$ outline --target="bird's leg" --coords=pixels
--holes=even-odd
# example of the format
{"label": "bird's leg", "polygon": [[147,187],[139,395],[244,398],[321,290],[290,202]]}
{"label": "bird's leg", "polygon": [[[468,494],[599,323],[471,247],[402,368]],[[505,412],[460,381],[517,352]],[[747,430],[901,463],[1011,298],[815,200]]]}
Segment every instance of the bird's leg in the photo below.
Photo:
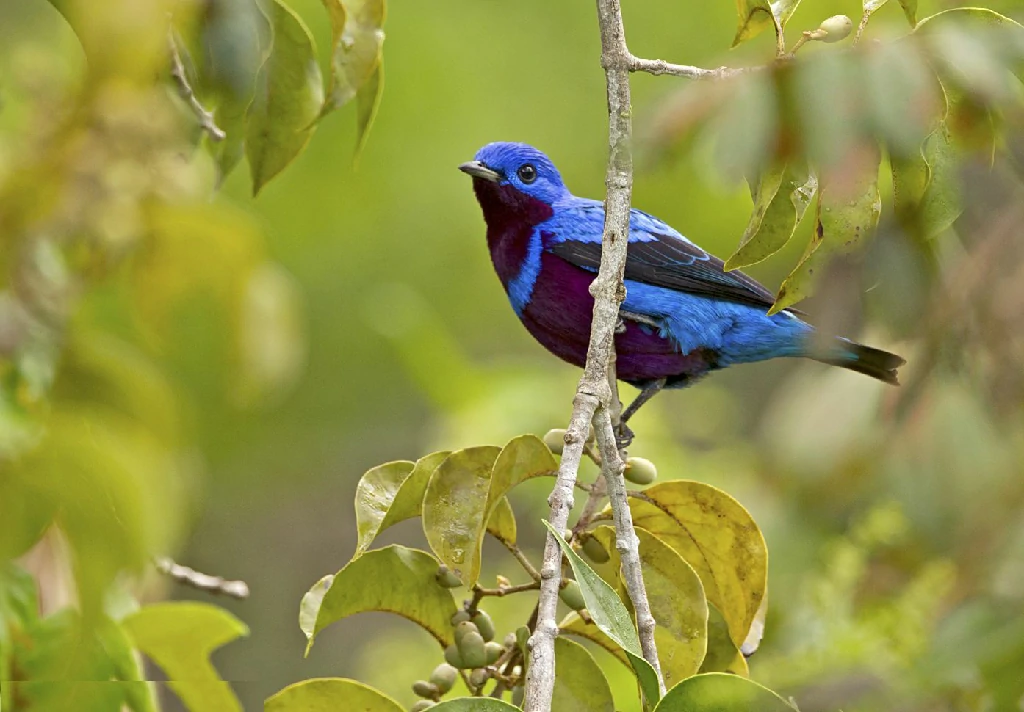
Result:
{"label": "bird's leg", "polygon": [[634,438],[634,434],[627,424],[628,420],[648,401],[666,386],[666,378],[651,381],[644,385],[640,393],[622,413],[618,430],[618,447],[622,449],[629,446]]}

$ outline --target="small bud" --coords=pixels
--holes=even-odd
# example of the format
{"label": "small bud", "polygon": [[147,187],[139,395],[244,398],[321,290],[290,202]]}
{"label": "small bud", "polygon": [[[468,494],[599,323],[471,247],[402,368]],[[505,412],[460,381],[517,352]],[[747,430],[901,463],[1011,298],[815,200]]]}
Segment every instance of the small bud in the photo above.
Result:
{"label": "small bud", "polygon": [[854,26],[853,22],[847,15],[835,15],[823,21],[818,28],[823,34],[817,38],[824,42],[829,43],[839,42],[849,36]]}
{"label": "small bud", "polygon": [[585,608],[586,604],[579,584],[575,581],[570,580],[565,586],[560,589],[559,594],[562,601],[573,610],[578,611]]}
{"label": "small bud", "polygon": [[490,641],[485,644],[486,660],[486,665],[492,665],[497,661],[504,651],[504,646],[495,641]]}
{"label": "small bud", "polygon": [[479,634],[480,632],[474,623],[469,621],[463,621],[456,626],[454,630],[454,640],[458,645],[464,636],[470,633]]}
{"label": "small bud", "polygon": [[420,697],[430,699],[436,699],[440,693],[438,686],[431,682],[423,680],[418,680],[412,684],[412,689],[415,694]]}
{"label": "small bud", "polygon": [[644,485],[652,483],[657,477],[657,470],[655,465],[650,461],[643,458],[635,457],[628,457],[623,474],[625,479],[635,484]]}
{"label": "small bud", "polygon": [[503,643],[504,647],[510,648],[517,645],[517,640],[515,632],[509,632],[505,637]]}
{"label": "small bud", "polygon": [[444,652],[444,657],[447,663],[457,669],[462,669],[466,667],[462,658],[461,654],[457,645],[453,644],[448,646],[447,646]]}
{"label": "small bud", "polygon": [[471,686],[478,688],[484,684],[489,678],[489,672],[484,668],[475,668],[470,674],[469,678]]}
{"label": "small bud", "polygon": [[437,705],[437,703],[433,701],[429,700],[420,700],[410,708],[410,712],[423,712]]}
{"label": "small bud", "polygon": [[462,586],[462,581],[445,565],[443,564],[439,566],[438,571],[435,577],[438,583],[445,588],[456,588]]}
{"label": "small bud", "polygon": [[436,686],[440,694],[443,695],[450,691],[454,685],[458,675],[457,668],[447,663],[442,663],[436,667],[430,676],[430,682]]}
{"label": "small bud", "polygon": [[471,614],[464,610],[459,610],[451,617],[450,621],[453,628],[463,622],[470,621],[471,619]]}
{"label": "small bud", "polygon": [[488,642],[493,640],[495,636],[495,627],[493,622],[489,615],[484,611],[478,610],[472,619],[472,623],[476,626],[483,639]]}
{"label": "small bud", "polygon": [[510,580],[506,577],[500,574],[496,575],[496,583],[499,588],[507,588],[512,585]]}
{"label": "small bud", "polygon": [[567,430],[562,429],[553,429],[544,434],[543,441],[554,455],[561,455],[563,451],[565,443],[564,438]]}
{"label": "small bud", "polygon": [[485,666],[487,662],[487,656],[485,648],[485,642],[478,632],[468,632],[457,642],[457,646],[462,659],[464,668],[477,668]]}
{"label": "small bud", "polygon": [[599,564],[608,562],[610,558],[610,554],[595,537],[589,536],[583,541],[582,548],[584,554],[592,561]]}

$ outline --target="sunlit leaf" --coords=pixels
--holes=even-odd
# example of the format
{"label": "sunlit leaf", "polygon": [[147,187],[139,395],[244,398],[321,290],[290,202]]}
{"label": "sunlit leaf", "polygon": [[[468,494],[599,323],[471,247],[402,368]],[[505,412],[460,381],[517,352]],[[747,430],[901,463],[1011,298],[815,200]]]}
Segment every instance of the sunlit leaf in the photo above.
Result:
{"label": "sunlit leaf", "polygon": [[555,682],[551,705],[551,709],[561,712],[615,712],[615,706],[610,687],[601,669],[586,648],[563,637],[557,637],[555,641]]}
{"label": "sunlit leaf", "polygon": [[438,562],[428,553],[396,545],[383,548],[368,552],[353,560],[337,573],[321,604],[307,647],[307,655],[318,633],[329,625],[348,616],[367,611],[383,611],[395,613],[417,623],[426,630],[444,647],[453,642],[450,619],[457,609],[450,591],[437,583],[435,576],[438,570]]}
{"label": "sunlit leaf", "polygon": [[585,562],[551,526],[545,519],[545,525],[558,542],[570,564],[583,594],[587,609],[595,623],[604,633],[623,649],[635,672],[647,705],[653,706],[661,696],[656,672],[643,657],[638,636],[630,614],[615,591]]}
{"label": "sunlit leaf", "polygon": [[730,633],[737,646],[744,641],[766,590],[767,572],[767,549],[761,532],[748,512],[732,497],[710,485],[691,481],[676,480],[653,485],[645,490],[641,496],[629,498],[635,527],[646,530],[671,547],[696,571],[703,585],[707,600],[717,606],[728,622]]}
{"label": "sunlit leaf", "polygon": [[248,633],[246,626],[225,610],[211,605],[191,602],[164,602],[143,607],[123,620],[122,625],[133,641],[136,647],[160,666],[168,680],[168,685],[192,712],[242,710],[239,702],[228,684],[221,679],[209,660],[211,653],[218,648]]}
{"label": "sunlit leaf", "polygon": [[333,573],[324,576],[307,591],[303,596],[300,603],[299,618],[299,625],[308,640],[312,638],[323,599],[335,579]]}
{"label": "sunlit leaf", "polygon": [[789,165],[775,167],[761,175],[757,185],[750,188],[755,207],[738,249],[724,265],[727,270],[737,269],[757,263],[767,258],[785,246],[795,231],[817,189],[817,178],[803,167],[799,168]]}
{"label": "sunlit leaf", "polygon": [[753,712],[794,712],[794,708],[773,692],[758,684],[742,677],[721,673],[708,673],[695,676],[683,681],[670,690],[657,706],[656,712]]}
{"label": "sunlit leaf", "polygon": [[501,450],[493,464],[485,509],[485,515],[489,522],[509,492],[523,482],[536,477],[555,474],[559,466],[547,446],[536,436],[527,434],[516,437],[507,443]]}
{"label": "sunlit leaf", "polygon": [[380,58],[373,72],[367,81],[359,87],[356,98],[357,108],[357,139],[356,158],[360,155],[364,147],[377,113],[383,91],[384,79],[383,59]]}
{"label": "sunlit leaf", "polygon": [[516,544],[517,528],[514,513],[507,498],[502,498],[487,520],[486,531],[503,543],[510,546]]}
{"label": "sunlit leaf", "polygon": [[714,605],[709,604],[707,652],[699,670],[700,673],[715,672],[725,672],[749,678],[749,669],[745,658],[731,638],[726,620]]}
{"label": "sunlit leaf", "polygon": [[331,81],[321,115],[325,115],[356,98],[361,88],[368,83],[375,83],[360,101],[359,133],[361,142],[372,118],[373,111],[379,98],[382,77],[379,72],[384,34],[382,28],[385,18],[385,0],[322,0],[330,15],[332,30],[332,68]]}
{"label": "sunlit leaf", "polygon": [[[732,45],[734,47],[746,40],[750,39],[769,27],[776,26],[777,21],[773,13],[772,4],[767,0],[736,0],[738,19],[738,29]],[[791,4],[781,0],[778,4]]]}
{"label": "sunlit leaf", "polygon": [[322,80],[312,36],[300,18],[280,0],[274,0],[271,11],[274,41],[271,52],[261,71],[262,86],[250,111],[246,139],[246,150],[255,194],[302,152],[312,135],[314,122],[324,104]]}
{"label": "sunlit leaf", "polygon": [[[823,177],[819,187],[815,232],[801,260],[780,287],[775,303],[769,313],[774,314],[800,301],[812,292],[817,279],[824,271],[832,257],[854,251],[867,241],[877,226],[881,211],[881,200],[878,187],[878,169],[880,157],[876,146],[864,144],[851,158],[848,165],[834,167]],[[728,610],[722,612],[728,616]]]}
{"label": "sunlit leaf", "polygon": [[501,700],[489,698],[467,697],[447,700],[429,709],[433,712],[507,712],[521,709]]}
{"label": "sunlit leaf", "polygon": [[264,704],[264,712],[335,712],[342,709],[363,712],[404,712],[404,708],[385,694],[354,680],[338,678],[314,678],[293,684],[279,691],[266,700]]}
{"label": "sunlit leaf", "polygon": [[781,27],[785,27],[789,20],[795,12],[801,1],[802,0],[773,0],[771,3],[772,12]]}

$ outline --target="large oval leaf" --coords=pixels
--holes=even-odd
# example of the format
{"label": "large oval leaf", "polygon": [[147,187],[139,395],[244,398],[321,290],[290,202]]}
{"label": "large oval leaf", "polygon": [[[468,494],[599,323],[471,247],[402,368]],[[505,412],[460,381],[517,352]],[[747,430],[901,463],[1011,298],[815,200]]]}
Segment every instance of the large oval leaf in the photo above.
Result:
{"label": "large oval leaf", "polygon": [[314,123],[324,103],[322,80],[312,36],[300,18],[280,0],[274,0],[271,10],[271,21],[273,29],[273,44],[270,54],[261,71],[261,88],[250,111],[246,139],[246,152],[250,165],[254,194],[289,164],[306,146],[312,135]]}
{"label": "large oval leaf", "polygon": [[187,602],[165,602],[145,606],[122,620],[121,625],[133,641],[135,647],[154,661],[166,674],[168,686],[177,694],[188,709],[194,712],[229,712],[242,709],[239,702],[228,684],[221,679],[211,664],[209,657],[214,650],[237,638],[249,634],[246,626],[225,610],[207,604]]}
{"label": "large oval leaf", "polygon": [[551,709],[561,712],[615,712],[614,702],[610,686],[601,669],[588,651],[582,645],[559,636],[555,641],[555,668],[556,674]]}
{"label": "large oval leaf", "polygon": [[362,712],[404,712],[404,707],[383,693],[356,681],[339,678],[316,678],[302,681],[289,686],[276,693],[265,701],[264,712],[335,712],[339,710],[350,710]]}
{"label": "large oval leaf", "polygon": [[355,557],[366,551],[376,536],[389,527],[397,523],[420,515],[425,489],[431,475],[436,468],[450,453],[442,450],[423,457],[414,464],[407,461],[398,461],[384,464],[367,471],[356,486],[355,509],[358,536]]}
{"label": "large oval leaf", "polygon": [[605,634],[592,620],[586,622],[577,612],[570,612],[559,624],[559,632],[586,639],[600,646],[611,654],[628,668],[631,668],[629,659],[621,647]]}
{"label": "large oval leaf", "polygon": [[431,712],[507,712],[512,711],[517,712],[521,709],[499,699],[468,697],[448,700],[430,708]]}
{"label": "large oval leaf", "polygon": [[307,648],[307,655],[318,633],[332,623],[354,614],[369,611],[385,611],[398,614],[418,624],[426,630],[444,647],[453,642],[450,619],[457,609],[451,592],[437,583],[435,576],[438,569],[438,562],[428,553],[395,545],[367,553],[353,560],[337,573],[321,603]]}
{"label": "large oval leaf", "polygon": [[700,673],[717,672],[725,672],[749,678],[749,669],[745,658],[731,638],[729,632],[728,625],[720,612],[714,606],[709,605],[707,652],[699,670]]}
{"label": "large oval leaf", "polygon": [[794,712],[794,708],[773,692],[764,687],[745,678],[723,673],[708,673],[695,676],[683,681],[670,690],[656,707],[657,712]]}
{"label": "large oval leaf", "polygon": [[[742,644],[756,615],[767,584],[767,549],[761,532],[748,512],[732,497],[710,485],[692,481],[676,480],[650,486],[640,496],[631,497],[630,504],[635,526],[651,533],[678,552],[696,571],[703,585],[707,600],[717,606],[727,620],[731,636],[738,646]],[[610,517],[610,513],[602,513],[601,517]]]}

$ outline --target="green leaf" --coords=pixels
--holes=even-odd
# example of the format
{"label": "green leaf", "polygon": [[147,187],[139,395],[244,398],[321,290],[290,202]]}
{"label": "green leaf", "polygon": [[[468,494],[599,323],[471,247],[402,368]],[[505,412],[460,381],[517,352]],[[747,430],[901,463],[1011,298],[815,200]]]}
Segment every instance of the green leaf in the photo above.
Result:
{"label": "green leaf", "polygon": [[629,659],[622,648],[610,638],[592,621],[584,621],[577,612],[570,612],[559,624],[560,633],[576,636],[590,641],[598,645],[607,651],[632,671]]}
{"label": "green leaf", "polygon": [[104,652],[112,664],[114,678],[119,681],[125,697],[125,703],[132,712],[158,712],[151,683],[146,682],[140,663],[133,648],[133,642],[122,625],[108,618],[103,618],[97,628],[97,636]]}
{"label": "green leaf", "polygon": [[[35,581],[30,574],[11,562],[0,562],[0,681],[12,680],[11,667],[15,637],[22,635],[23,630],[33,625],[38,617],[38,600]],[[13,709],[13,693],[11,685],[2,685],[0,689],[0,709]]]}
{"label": "green leaf", "polygon": [[929,170],[929,180],[920,203],[921,219],[925,238],[937,235],[951,226],[963,211],[957,161],[947,128],[944,123],[926,139],[923,150],[923,156]]}
{"label": "green leaf", "polygon": [[308,590],[303,596],[300,603],[299,618],[299,625],[308,640],[313,636],[317,619],[324,597],[331,586],[335,578],[332,573],[323,577]]}
{"label": "green leaf", "polygon": [[303,151],[312,135],[313,125],[324,103],[322,80],[312,36],[300,18],[280,0],[274,0],[272,7],[273,44],[270,54],[261,71],[262,87],[250,111],[246,140],[246,152],[250,165],[254,195]]}
{"label": "green leaf", "polygon": [[332,71],[330,84],[320,116],[324,116],[355,98],[364,85],[372,84],[360,101],[359,132],[361,144],[372,117],[382,84],[382,75],[379,70],[381,60],[384,35],[382,28],[385,18],[385,0],[322,0],[330,15],[332,30]]}
{"label": "green leaf", "polygon": [[717,672],[725,672],[749,678],[749,670],[745,658],[731,638],[727,623],[721,613],[715,606],[709,604],[707,652],[699,670],[700,673]]}
{"label": "green leaf", "polygon": [[228,684],[222,680],[210,662],[209,657],[214,650],[248,633],[246,626],[228,612],[212,605],[188,602],[165,602],[146,606],[131,614],[122,621],[122,625],[138,649],[159,665],[167,677],[169,686],[191,712],[228,712],[242,708]]}
{"label": "green leaf", "polygon": [[397,523],[420,515],[426,486],[435,469],[449,455],[450,451],[439,451],[420,458],[411,469],[409,461],[398,461],[378,466],[365,473],[357,485],[355,503],[358,538],[355,556],[359,556],[366,551],[376,536],[389,527]]}
{"label": "green leaf", "polygon": [[365,145],[371,127],[375,119],[383,91],[384,81],[383,61],[381,57],[369,79],[359,87],[356,98],[357,108],[357,136],[356,159],[360,155]]}
{"label": "green leaf", "polygon": [[[503,447],[494,462],[491,471],[484,516],[488,522],[495,523],[496,512],[508,507],[508,514],[501,514],[502,519],[512,516],[506,497],[509,492],[521,483],[536,477],[552,475],[557,471],[558,465],[550,451],[542,440],[533,435],[526,434],[514,438]],[[492,531],[500,539],[504,538],[496,531]]]}
{"label": "green leaf", "polygon": [[352,561],[337,573],[321,604],[306,650],[307,656],[317,634],[327,626],[348,616],[367,611],[384,611],[398,614],[418,624],[426,630],[444,647],[452,643],[453,637],[450,619],[457,609],[451,592],[437,583],[435,576],[438,570],[438,562],[425,552],[395,545],[368,552]]}
{"label": "green leaf", "polygon": [[738,249],[726,262],[725,267],[727,271],[755,264],[771,256],[787,244],[804,215],[809,204],[817,189],[817,178],[803,166],[799,168],[789,165],[778,165],[761,174],[757,186],[751,186],[754,209]]}
{"label": "green leaf", "polygon": [[279,691],[264,702],[264,712],[336,712],[343,709],[361,712],[404,712],[404,708],[385,694],[356,681],[339,678],[317,678],[302,681],[291,685]]}
{"label": "green leaf", "polygon": [[784,28],[800,4],[801,0],[772,0],[771,5],[772,13],[778,21],[779,25]]}
{"label": "green leaf", "polygon": [[552,527],[550,523],[544,520],[545,525],[561,547],[571,566],[583,594],[587,609],[595,623],[604,633],[623,649],[635,672],[647,705],[653,707],[660,696],[657,674],[651,665],[644,659],[632,617],[617,594],[568,544]]}
{"label": "green leaf", "polygon": [[734,48],[742,42],[752,38],[767,28],[774,26],[778,27],[772,6],[768,0],[736,0],[737,10],[739,23],[736,35],[732,44]]}
{"label": "green leaf", "polygon": [[821,181],[818,197],[815,233],[801,260],[782,284],[769,314],[774,314],[800,301],[811,293],[818,277],[824,272],[830,259],[837,255],[853,252],[871,236],[877,226],[881,211],[881,200],[878,187],[878,171],[880,156],[877,147],[864,145],[857,157],[846,166],[834,168]]}
{"label": "green leaf", "polygon": [[430,708],[431,712],[500,712],[519,711],[519,708],[498,699],[468,697],[448,700]]}
{"label": "green leaf", "polygon": [[[961,7],[941,11],[922,20],[915,27],[915,34],[939,33],[950,30],[938,37],[939,50],[950,50],[949,45],[955,43],[960,51],[959,56],[953,54],[953,63],[956,69],[970,67],[963,77],[968,85],[976,81],[981,84],[991,84],[993,64],[1005,60],[1008,69],[1013,72],[1019,81],[1024,82],[1024,63],[1014,46],[1019,47],[1024,28],[1020,23],[991,9],[978,7]],[[969,28],[1007,31],[1018,34],[1011,42],[1009,52],[1000,37],[991,35],[974,37],[963,33]],[[916,6],[916,0],[910,0],[909,4]]]}
{"label": "green leaf", "polygon": [[555,685],[550,709],[562,712],[615,712],[614,700],[609,684],[602,671],[590,653],[582,645],[559,636],[555,641]]}
{"label": "green leaf", "polygon": [[918,0],[899,0],[901,6],[907,19],[911,26],[916,26],[917,24],[916,16],[917,10]]}
{"label": "green leaf", "polygon": [[513,511],[507,498],[502,498],[499,502],[497,507],[491,514],[487,521],[486,531],[503,543],[509,546],[516,545],[517,527]]}
{"label": "green leaf", "polygon": [[683,681],[670,690],[657,706],[656,712],[756,712],[793,712],[794,708],[773,692],[762,686],[745,678],[723,673],[708,673],[695,676]]}
{"label": "green leaf", "polygon": [[[671,547],[696,571],[703,585],[707,600],[719,608],[728,622],[731,636],[737,646],[743,644],[767,587],[767,549],[761,532],[748,512],[732,497],[709,485],[693,481],[675,480],[654,485],[644,490],[643,496],[629,499],[635,527],[646,530]],[[607,511],[600,516],[611,517]]]}

